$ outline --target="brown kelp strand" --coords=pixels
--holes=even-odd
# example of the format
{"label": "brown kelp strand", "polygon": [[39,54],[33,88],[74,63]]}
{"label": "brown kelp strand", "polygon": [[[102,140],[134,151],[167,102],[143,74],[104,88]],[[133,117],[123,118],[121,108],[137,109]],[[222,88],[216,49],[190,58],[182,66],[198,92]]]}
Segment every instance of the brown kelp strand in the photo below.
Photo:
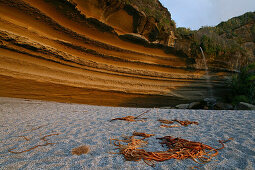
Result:
{"label": "brown kelp strand", "polygon": [[35,127],[31,129],[23,131],[25,132],[30,131],[31,132],[39,129],[48,125],[40,125],[42,126]]}
{"label": "brown kelp strand", "polygon": [[180,125],[160,125],[161,128],[168,128],[181,127]]}
{"label": "brown kelp strand", "polygon": [[172,121],[174,121],[177,122],[183,126],[187,126],[193,124],[198,125],[199,123],[195,121],[191,121],[187,120],[181,121],[176,119]]}
{"label": "brown kelp strand", "polygon": [[[60,135],[57,133],[55,134],[51,134],[44,136],[41,138],[39,139],[46,142],[45,143],[40,145],[37,145],[26,150],[20,151],[12,151],[16,149],[16,148],[9,149],[8,151],[11,153],[17,154],[27,152],[42,146],[44,146],[56,144],[57,143],[51,143],[47,141],[49,140],[45,138],[55,135]],[[24,136],[19,136],[22,137],[27,141],[30,141],[30,139],[28,139],[28,138]]]}
{"label": "brown kelp strand", "polygon": [[136,116],[128,116],[120,118],[115,118],[111,120],[110,121],[110,122],[116,120],[122,120],[131,122],[136,121],[144,121],[148,118],[138,118],[145,114],[149,112],[151,110],[148,110],[139,115],[135,117]]}
{"label": "brown kelp strand", "polygon": [[156,135],[152,134],[148,134],[139,132],[133,132],[133,136],[138,136],[146,138],[148,138]]}
{"label": "brown kelp strand", "polygon": [[19,136],[17,137],[22,137],[23,138],[27,141],[31,140],[27,137],[25,136]]}
{"label": "brown kelp strand", "polygon": [[158,119],[159,122],[166,124],[173,124],[175,122],[173,121],[161,119]]}
{"label": "brown kelp strand", "polygon": [[[181,126],[188,126],[189,125],[194,124],[198,125],[200,123],[193,121],[185,120],[183,121],[175,119],[173,120],[169,120],[159,119],[157,120],[163,124],[173,124],[175,122],[179,123]],[[168,128],[179,127],[181,127],[178,125],[161,125],[160,127]]]}

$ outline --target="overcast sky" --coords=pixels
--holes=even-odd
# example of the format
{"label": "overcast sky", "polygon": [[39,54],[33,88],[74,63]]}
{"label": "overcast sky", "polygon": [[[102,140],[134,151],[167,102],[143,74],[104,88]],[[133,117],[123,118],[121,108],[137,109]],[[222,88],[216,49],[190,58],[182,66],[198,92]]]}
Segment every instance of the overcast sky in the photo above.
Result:
{"label": "overcast sky", "polygon": [[255,0],[159,0],[170,12],[178,27],[185,27],[193,29],[198,29],[202,26],[214,26],[233,17],[238,16],[250,11],[255,12]]}

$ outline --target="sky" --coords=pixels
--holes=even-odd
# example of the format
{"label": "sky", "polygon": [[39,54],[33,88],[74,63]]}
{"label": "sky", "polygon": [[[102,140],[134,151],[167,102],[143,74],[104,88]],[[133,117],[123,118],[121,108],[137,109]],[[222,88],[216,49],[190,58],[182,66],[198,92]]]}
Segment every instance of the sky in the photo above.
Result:
{"label": "sky", "polygon": [[158,0],[170,11],[172,18],[176,23],[177,27],[184,27],[189,28],[193,30],[196,30],[203,26],[215,26],[221,22],[229,19],[233,17],[239,16],[247,12],[255,12],[255,0]]}

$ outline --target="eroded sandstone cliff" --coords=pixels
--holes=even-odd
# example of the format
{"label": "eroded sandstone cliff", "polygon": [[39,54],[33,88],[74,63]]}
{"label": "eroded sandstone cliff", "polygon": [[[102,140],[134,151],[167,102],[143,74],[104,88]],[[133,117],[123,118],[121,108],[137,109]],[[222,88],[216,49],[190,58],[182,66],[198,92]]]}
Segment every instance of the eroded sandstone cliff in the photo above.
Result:
{"label": "eroded sandstone cliff", "polygon": [[[145,2],[131,2],[123,0],[72,0],[72,2],[81,13],[86,15],[87,17],[94,18],[114,28],[114,29],[119,35],[124,34],[132,33],[136,33],[143,36],[148,40],[152,42],[156,41],[157,42],[168,46],[173,45],[174,39],[173,40],[174,32],[174,26],[171,27],[170,20],[171,22],[171,16],[165,8],[164,16],[157,16],[154,14],[147,12],[149,14],[145,14],[145,12],[134,4],[143,3],[138,6],[146,6]],[[160,18],[164,18],[165,17],[166,23],[163,24]],[[160,2],[156,2],[157,6],[161,5]]]}
{"label": "eroded sandstone cliff", "polygon": [[[0,96],[29,98],[103,105],[144,107],[174,105],[180,103],[202,99],[208,96],[208,85],[203,69],[192,70],[192,60],[182,53],[173,48],[145,41],[142,36],[136,36],[143,43],[138,43],[134,37],[127,41],[122,35],[132,32],[137,32],[150,39],[151,32],[157,32],[157,27],[154,23],[154,18],[148,17],[130,5],[124,5],[118,1],[103,1],[91,0],[83,1],[75,0],[71,1],[63,0],[0,0]],[[210,74],[215,95],[220,97],[225,90],[224,84],[226,72],[215,72]]]}

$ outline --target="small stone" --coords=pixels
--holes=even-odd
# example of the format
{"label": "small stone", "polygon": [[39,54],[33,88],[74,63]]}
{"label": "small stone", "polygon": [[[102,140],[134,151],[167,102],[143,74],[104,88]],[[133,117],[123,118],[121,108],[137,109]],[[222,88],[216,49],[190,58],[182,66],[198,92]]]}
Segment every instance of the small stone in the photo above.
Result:
{"label": "small stone", "polygon": [[243,102],[241,102],[237,105],[236,109],[239,110],[255,110],[255,106],[251,104]]}
{"label": "small stone", "polygon": [[160,107],[160,109],[172,109],[172,107],[168,106],[170,107]]}
{"label": "small stone", "polygon": [[217,110],[233,110],[233,106],[231,104],[219,102],[215,104],[214,108]]}
{"label": "small stone", "polygon": [[178,108],[176,109],[188,109],[189,108],[189,104],[180,104],[174,107]]}

